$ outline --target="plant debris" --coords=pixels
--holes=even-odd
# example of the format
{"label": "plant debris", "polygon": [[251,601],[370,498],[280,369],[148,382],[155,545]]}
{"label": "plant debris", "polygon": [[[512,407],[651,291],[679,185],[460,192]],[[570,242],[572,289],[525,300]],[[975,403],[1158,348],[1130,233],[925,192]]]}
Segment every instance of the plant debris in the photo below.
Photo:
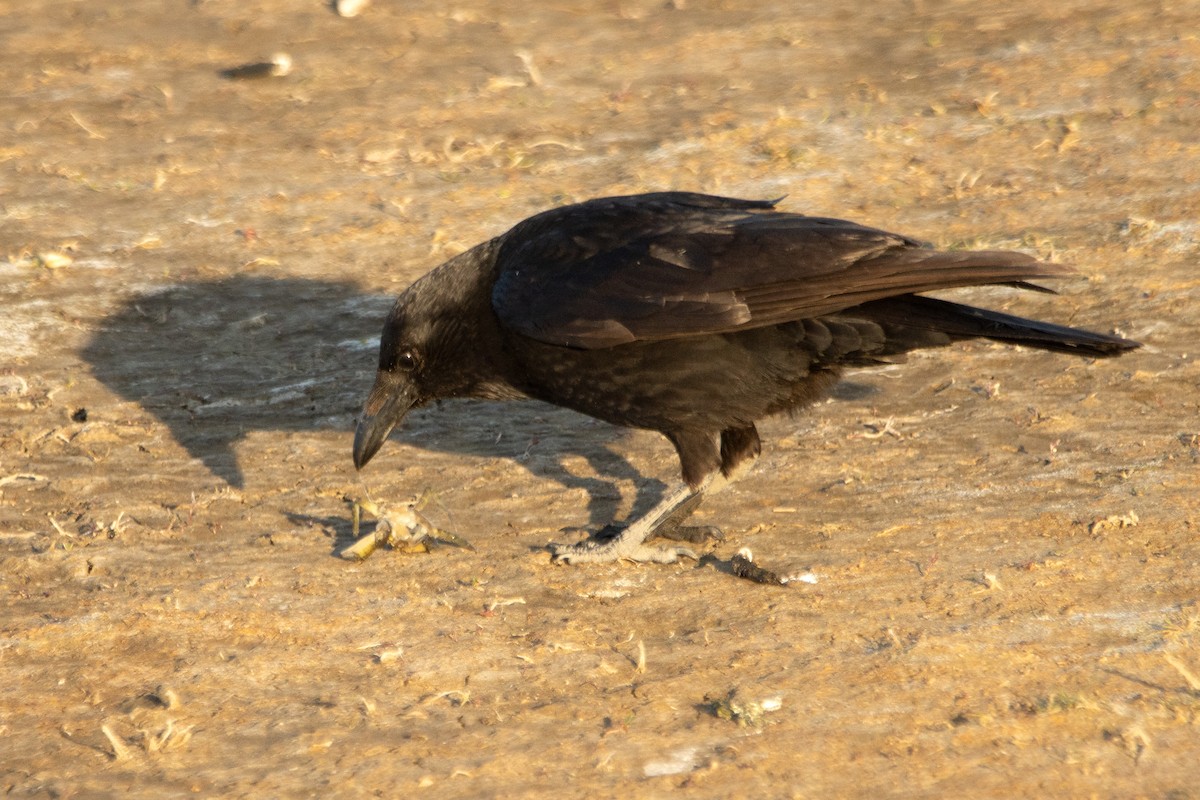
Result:
{"label": "plant debris", "polygon": [[[341,557],[349,560],[362,561],[369,557],[381,544],[407,552],[428,552],[430,542],[451,545],[474,551],[474,546],[456,534],[438,528],[419,512],[432,497],[433,493],[427,490],[419,498],[397,510],[389,510],[370,500],[360,501],[350,497],[343,498],[351,505],[353,535],[357,538],[355,543],[339,552]],[[363,510],[378,520],[373,531],[359,537],[360,521]]]}
{"label": "plant debris", "polygon": [[759,701],[745,700],[738,696],[738,689],[730,689],[725,696],[717,698],[707,695],[704,699],[712,714],[718,718],[731,721],[742,727],[759,727],[763,722],[764,715],[779,710],[783,705],[780,697],[769,697]]}
{"label": "plant debris", "polygon": [[753,555],[749,548],[742,548],[731,559],[731,566],[733,574],[737,577],[761,584],[782,585],[787,585],[788,579],[775,572],[753,564]]}
{"label": "plant debris", "polygon": [[226,79],[235,80],[255,79],[273,77],[285,77],[292,71],[292,59],[287,53],[276,53],[267,61],[249,63],[221,70],[219,74]]}

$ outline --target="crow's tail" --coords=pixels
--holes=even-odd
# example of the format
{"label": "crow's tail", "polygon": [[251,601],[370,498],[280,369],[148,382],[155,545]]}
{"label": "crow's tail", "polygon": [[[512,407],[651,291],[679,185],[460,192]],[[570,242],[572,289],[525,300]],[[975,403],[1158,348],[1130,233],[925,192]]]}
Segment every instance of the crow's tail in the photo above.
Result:
{"label": "crow's tail", "polygon": [[954,339],[984,338],[1046,350],[1098,357],[1111,357],[1141,346],[1139,342],[1124,338],[1020,317],[934,298],[916,295],[902,295],[861,305],[874,320],[904,327],[940,332]]}

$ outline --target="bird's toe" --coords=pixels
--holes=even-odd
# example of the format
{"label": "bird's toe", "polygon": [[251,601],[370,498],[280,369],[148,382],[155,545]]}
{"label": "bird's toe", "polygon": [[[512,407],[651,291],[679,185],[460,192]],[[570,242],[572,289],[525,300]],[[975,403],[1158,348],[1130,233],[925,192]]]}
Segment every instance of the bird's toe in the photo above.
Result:
{"label": "bird's toe", "polygon": [[681,546],[655,547],[639,543],[635,544],[622,541],[619,537],[605,542],[598,542],[593,539],[573,545],[551,545],[551,552],[555,563],[574,565],[588,563],[609,563],[622,560],[646,563],[655,563],[664,564],[677,562],[681,558],[699,560],[699,556],[689,548]]}
{"label": "bird's toe", "polygon": [[589,528],[580,526],[569,526],[560,528],[559,532],[566,535],[572,535],[584,537],[585,542],[603,543],[618,538],[627,526],[611,523],[596,531]]}
{"label": "bird's toe", "polygon": [[711,542],[725,542],[725,535],[719,527],[708,525],[680,525],[667,528],[661,528],[656,532],[656,536],[673,540],[687,542],[694,544],[701,544]]}

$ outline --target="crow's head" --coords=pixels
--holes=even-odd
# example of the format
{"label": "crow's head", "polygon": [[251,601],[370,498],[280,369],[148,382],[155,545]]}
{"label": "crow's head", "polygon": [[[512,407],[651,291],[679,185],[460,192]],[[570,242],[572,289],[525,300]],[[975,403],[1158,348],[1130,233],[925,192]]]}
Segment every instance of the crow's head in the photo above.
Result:
{"label": "crow's head", "polygon": [[427,330],[420,338],[415,334],[429,326],[412,324],[406,300],[412,289],[402,296],[387,318],[381,338],[378,370],[375,382],[367,398],[358,422],[353,448],[353,458],[356,468],[361,469],[379,450],[390,433],[404,418],[410,410],[428,400],[421,386],[429,342]]}
{"label": "crow's head", "polygon": [[380,343],[378,372],[359,419],[353,449],[355,467],[361,469],[375,455],[394,428],[401,423],[411,409],[441,398],[462,397],[508,398],[521,394],[507,385],[504,365],[508,362],[501,335],[491,308],[492,266],[494,262],[494,242],[487,242],[449,261],[416,282],[400,295],[385,322]]}

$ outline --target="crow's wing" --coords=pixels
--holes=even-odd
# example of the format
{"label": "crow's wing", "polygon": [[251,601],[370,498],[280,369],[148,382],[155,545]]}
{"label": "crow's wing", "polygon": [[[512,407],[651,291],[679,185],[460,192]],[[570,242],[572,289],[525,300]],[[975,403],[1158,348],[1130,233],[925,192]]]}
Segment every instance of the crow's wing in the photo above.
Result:
{"label": "crow's wing", "polygon": [[502,238],[492,299],[497,316],[508,329],[547,343],[588,349],[760,327],[833,313],[862,303],[891,296],[970,285],[1022,282],[1026,279],[1070,274],[1069,268],[1041,263],[1026,254],[998,251],[938,252],[910,238],[849,222],[773,211],[771,201],[746,201],[680,192],[595,200],[546,212],[524,221]]}

